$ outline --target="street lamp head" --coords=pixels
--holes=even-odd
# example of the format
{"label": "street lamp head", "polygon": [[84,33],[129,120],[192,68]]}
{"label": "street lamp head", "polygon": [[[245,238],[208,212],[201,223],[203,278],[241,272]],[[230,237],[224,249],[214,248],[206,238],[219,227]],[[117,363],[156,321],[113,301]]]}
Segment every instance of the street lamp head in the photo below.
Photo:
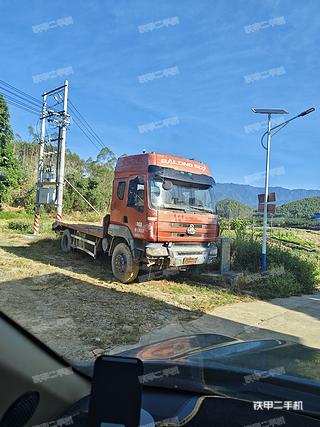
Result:
{"label": "street lamp head", "polygon": [[299,114],[298,117],[302,117],[310,113],[315,111],[315,108],[313,107]]}
{"label": "street lamp head", "polygon": [[250,109],[255,113],[266,114],[288,114],[288,112],[286,110],[282,109],[265,109],[254,108]]}

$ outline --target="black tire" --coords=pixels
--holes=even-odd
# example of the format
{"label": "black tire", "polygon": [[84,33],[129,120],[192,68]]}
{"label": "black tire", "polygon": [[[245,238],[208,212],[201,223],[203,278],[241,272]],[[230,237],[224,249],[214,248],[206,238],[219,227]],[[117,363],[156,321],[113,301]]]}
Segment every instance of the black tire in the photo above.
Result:
{"label": "black tire", "polygon": [[111,262],[112,272],[115,278],[123,283],[130,283],[134,281],[138,275],[139,271],[139,263],[135,262],[132,255],[131,251],[129,247],[126,243],[118,243],[115,247],[112,253],[112,258]]}
{"label": "black tire", "polygon": [[71,251],[71,235],[69,230],[67,229],[65,229],[62,234],[60,244],[62,251],[66,253]]}

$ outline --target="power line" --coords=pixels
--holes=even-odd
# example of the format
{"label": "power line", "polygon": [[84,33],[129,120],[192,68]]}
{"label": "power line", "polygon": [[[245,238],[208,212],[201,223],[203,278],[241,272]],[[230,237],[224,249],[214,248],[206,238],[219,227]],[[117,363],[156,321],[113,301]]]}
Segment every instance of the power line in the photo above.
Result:
{"label": "power line", "polygon": [[81,131],[82,130],[85,135],[93,145],[94,145],[100,152],[101,148],[105,148],[105,144],[104,146],[95,136],[78,114],[71,106],[70,110],[73,114],[73,119],[75,123],[79,128],[80,123],[82,127]]}
{"label": "power line", "polygon": [[1,92],[0,95],[2,95],[8,104],[12,105],[25,111],[36,115],[39,116],[39,112],[35,112],[37,111],[31,109],[28,107],[23,105],[16,100],[10,99],[7,98],[9,97],[3,94]]}
{"label": "power line", "polygon": [[[40,116],[42,103],[36,98],[32,96],[10,84],[0,79],[0,90],[7,92],[2,94],[8,102],[16,107],[33,114]],[[74,116],[73,119],[76,125],[87,138],[95,147],[99,151],[101,151],[101,148],[106,148],[106,147],[103,141],[92,127],[81,113],[78,108],[74,105],[69,98],[70,110]]]}
{"label": "power line", "polygon": [[88,139],[97,149],[100,153],[101,149],[91,138],[80,125],[77,121],[75,117],[74,116],[73,120],[76,125]]}
{"label": "power line", "polygon": [[85,200],[85,201],[95,212],[101,216],[102,216],[101,212],[98,211],[77,189],[65,178],[64,179],[64,180],[77,194],[81,196],[81,198]]}
{"label": "power line", "polygon": [[29,106],[33,107],[34,108],[39,108],[39,105],[34,103],[33,101],[25,97],[20,95],[20,94],[15,93],[15,92],[8,89],[7,89],[1,85],[0,84],[0,89],[3,91],[7,92],[11,95],[12,95],[18,99],[29,104]]}
{"label": "power line", "polygon": [[25,111],[33,114],[40,115],[40,110],[41,102],[34,97],[26,93],[4,81],[0,79],[0,88],[1,92],[0,93],[9,104],[21,109]]}
{"label": "power line", "polygon": [[25,103],[19,99],[17,99],[11,96],[1,92],[0,93],[3,97],[9,101],[14,102],[23,107],[27,108],[32,111],[38,114],[40,113],[40,110],[37,110],[33,107]]}
{"label": "power line", "polygon": [[19,89],[14,87],[14,86],[9,84],[2,80],[0,80],[0,84],[1,83],[6,86],[23,95],[28,98],[29,98],[35,102],[40,108],[42,104],[43,103],[36,98],[24,92]]}
{"label": "power line", "polygon": [[82,120],[87,126],[91,132],[95,137],[100,144],[101,145],[104,147],[105,147],[105,145],[103,141],[99,136],[94,130],[92,127],[87,121],[76,107],[69,98],[69,101],[74,110],[76,111]]}

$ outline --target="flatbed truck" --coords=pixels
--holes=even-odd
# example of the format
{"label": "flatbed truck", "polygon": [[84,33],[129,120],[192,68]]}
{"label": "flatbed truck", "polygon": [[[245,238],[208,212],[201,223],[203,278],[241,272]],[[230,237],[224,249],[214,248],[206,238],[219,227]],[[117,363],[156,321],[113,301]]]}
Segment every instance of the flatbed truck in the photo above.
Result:
{"label": "flatbed truck", "polygon": [[96,259],[101,252],[111,258],[111,266],[114,277],[123,283],[132,283],[140,272],[160,272],[168,269],[185,270],[191,266],[209,264],[213,262],[217,255],[216,243],[219,235],[219,228],[214,196],[214,181],[207,166],[203,163],[190,159],[156,153],[145,153],[135,155],[121,156],[116,163],[110,212],[105,216],[101,225],[82,223],[55,222],[52,228],[61,235],[61,249],[65,252],[75,249],[83,251]]}

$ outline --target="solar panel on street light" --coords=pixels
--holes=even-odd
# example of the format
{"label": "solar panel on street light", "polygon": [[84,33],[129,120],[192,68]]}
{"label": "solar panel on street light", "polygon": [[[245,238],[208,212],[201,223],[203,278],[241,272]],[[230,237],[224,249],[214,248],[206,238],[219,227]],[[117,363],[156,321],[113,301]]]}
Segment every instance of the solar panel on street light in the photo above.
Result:
{"label": "solar panel on street light", "polygon": [[266,109],[252,108],[252,110],[254,113],[269,114],[288,114],[288,112],[286,110],[282,109]]}

